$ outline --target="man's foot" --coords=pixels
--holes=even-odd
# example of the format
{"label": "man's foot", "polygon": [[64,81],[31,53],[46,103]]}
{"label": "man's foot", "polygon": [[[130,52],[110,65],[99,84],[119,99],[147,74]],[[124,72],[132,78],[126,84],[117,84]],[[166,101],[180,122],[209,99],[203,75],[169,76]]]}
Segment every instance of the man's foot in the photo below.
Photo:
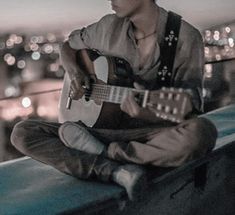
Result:
{"label": "man's foot", "polygon": [[60,127],[58,132],[59,134],[60,140],[68,147],[72,148],[89,153],[98,155],[102,153],[104,151],[105,147],[103,144],[88,132],[85,127],[82,126],[73,122],[64,122]]}
{"label": "man's foot", "polygon": [[146,190],[147,186],[147,180],[145,171],[140,167],[136,165],[132,164],[125,164],[127,165],[122,165],[120,166],[113,172],[112,177],[113,181],[122,186],[125,188],[127,193],[130,200],[134,201],[138,199]]}

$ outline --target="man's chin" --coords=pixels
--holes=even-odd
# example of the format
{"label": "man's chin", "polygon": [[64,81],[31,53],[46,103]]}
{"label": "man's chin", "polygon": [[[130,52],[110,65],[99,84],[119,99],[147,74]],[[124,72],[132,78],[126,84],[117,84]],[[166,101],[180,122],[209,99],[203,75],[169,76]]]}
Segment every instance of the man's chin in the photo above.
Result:
{"label": "man's chin", "polygon": [[123,18],[127,16],[116,12],[115,13],[118,18]]}

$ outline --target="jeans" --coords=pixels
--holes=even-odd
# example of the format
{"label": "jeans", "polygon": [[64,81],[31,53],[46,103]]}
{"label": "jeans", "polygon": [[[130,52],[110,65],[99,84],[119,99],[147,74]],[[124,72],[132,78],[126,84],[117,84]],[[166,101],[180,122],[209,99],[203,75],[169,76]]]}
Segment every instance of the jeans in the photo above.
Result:
{"label": "jeans", "polygon": [[59,138],[58,134],[58,130],[60,123],[31,120],[22,121],[16,124],[11,135],[11,142],[20,152],[37,160],[52,166],[61,171],[79,178],[86,179],[95,177],[103,181],[109,181],[113,170],[123,163],[127,162],[132,163],[165,167],[174,167],[179,166],[188,161],[204,155],[213,148],[217,137],[217,132],[214,125],[208,119],[200,118],[193,118],[175,126],[159,128],[152,127],[120,130],[87,128],[90,133],[102,142],[107,145],[107,152],[108,158],[101,155],[90,154],[66,147]]}

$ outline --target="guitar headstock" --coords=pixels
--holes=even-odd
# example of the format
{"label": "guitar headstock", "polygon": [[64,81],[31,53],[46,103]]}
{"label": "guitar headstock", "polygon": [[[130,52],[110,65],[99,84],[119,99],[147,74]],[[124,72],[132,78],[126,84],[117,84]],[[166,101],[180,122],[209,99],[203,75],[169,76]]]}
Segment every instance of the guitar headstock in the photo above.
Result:
{"label": "guitar headstock", "polygon": [[186,115],[190,113],[192,110],[192,105],[190,96],[187,92],[182,89],[172,88],[162,88],[162,89],[154,91],[149,92],[149,99],[146,104],[147,107],[153,112],[154,112],[157,117],[174,122],[180,123],[184,120]]}

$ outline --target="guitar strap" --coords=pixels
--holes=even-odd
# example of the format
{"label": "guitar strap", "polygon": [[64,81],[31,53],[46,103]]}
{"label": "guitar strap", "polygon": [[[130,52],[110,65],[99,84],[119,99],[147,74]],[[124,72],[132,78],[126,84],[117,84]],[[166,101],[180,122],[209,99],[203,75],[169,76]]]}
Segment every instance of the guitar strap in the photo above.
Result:
{"label": "guitar strap", "polygon": [[172,86],[172,83],[176,74],[175,75],[173,69],[176,52],[178,40],[181,24],[181,16],[178,15],[173,12],[169,11],[168,14],[167,24],[166,24],[164,40],[161,45],[160,48],[161,53],[160,60],[160,64],[159,69],[157,73],[157,79],[156,84],[157,88],[166,87]]}

